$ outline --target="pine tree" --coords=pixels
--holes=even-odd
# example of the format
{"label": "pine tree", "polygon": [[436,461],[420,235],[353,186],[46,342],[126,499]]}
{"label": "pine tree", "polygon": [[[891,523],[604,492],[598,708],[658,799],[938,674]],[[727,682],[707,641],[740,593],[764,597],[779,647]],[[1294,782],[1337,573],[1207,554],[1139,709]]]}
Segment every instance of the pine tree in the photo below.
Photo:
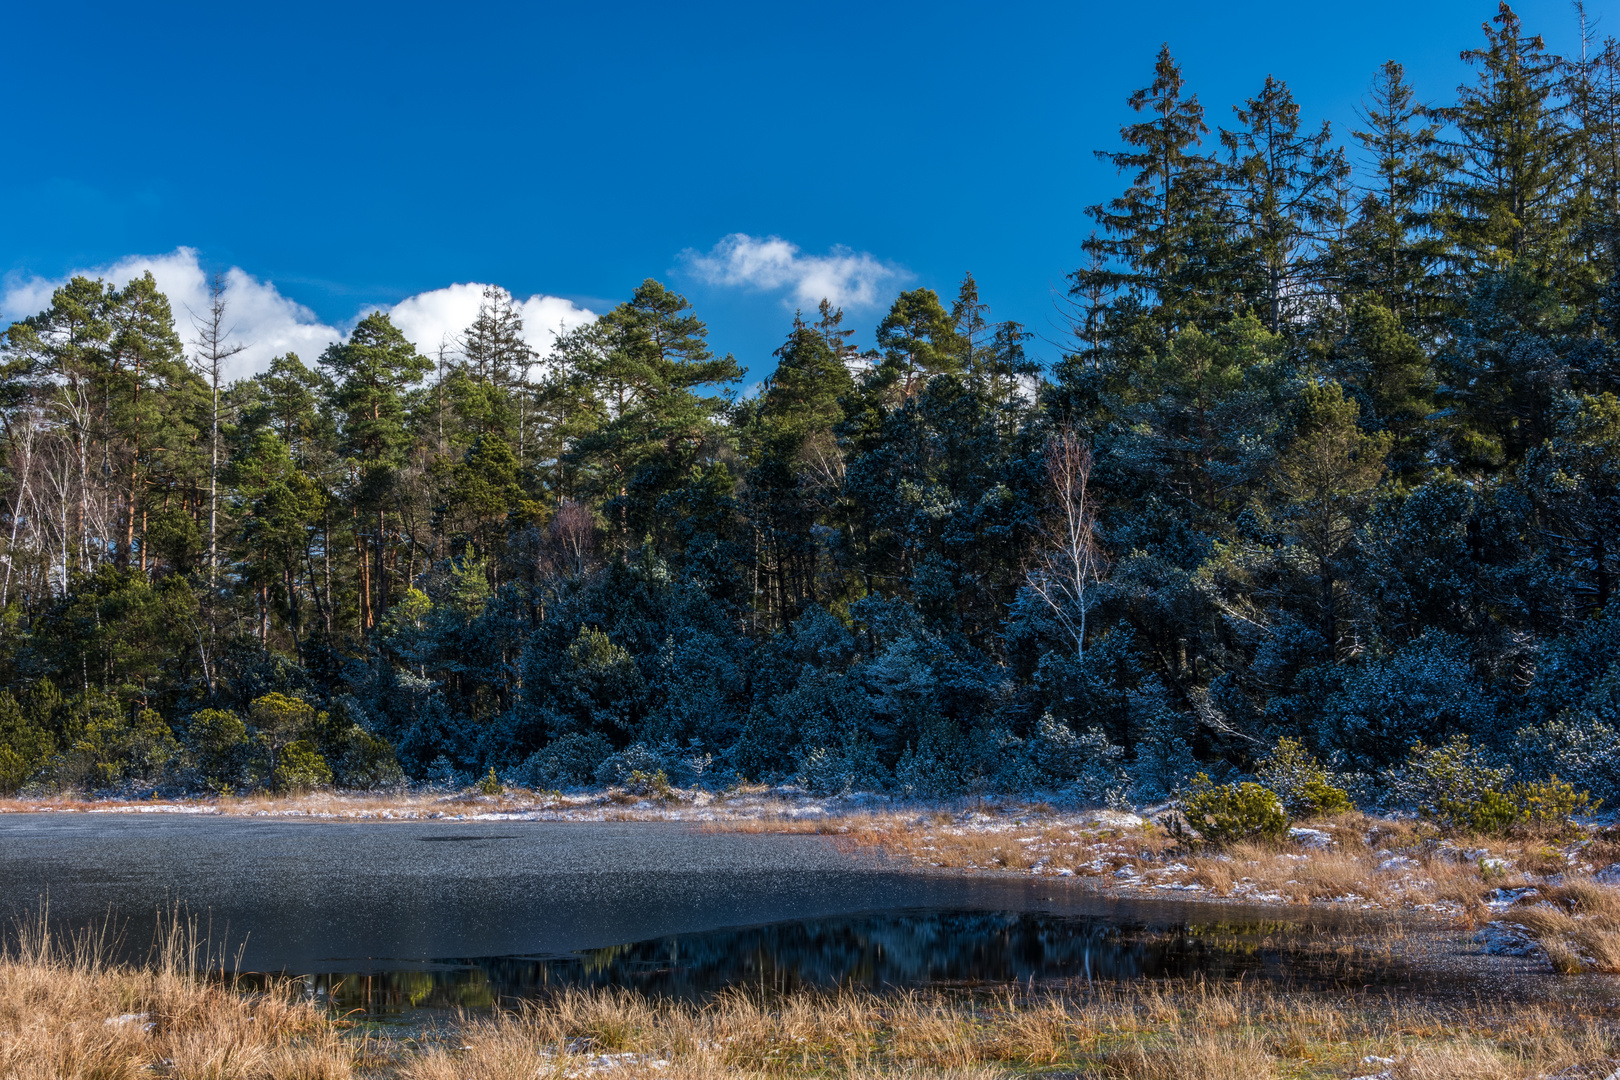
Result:
{"label": "pine tree", "polygon": [[716,357],[707,346],[707,326],[692,312],[690,302],[653,279],[646,279],[629,300],[558,344],[567,366],[577,374],[578,392],[590,398],[589,410],[600,418],[596,426],[578,439],[572,450],[577,460],[596,458],[604,468],[594,481],[607,500],[621,543],[630,544],[651,533],[668,540],[673,523],[656,512],[658,502],[715,449],[720,432],[718,421],[729,404],[727,396],[702,393],[740,381],[741,371],[733,356]]}
{"label": "pine tree", "polygon": [[405,394],[432,370],[432,363],[420,354],[383,312],[363,317],[347,341],[327,347],[320,362],[330,373],[334,387],[333,403],[341,418],[341,447],[359,465],[361,485],[357,505],[368,505],[375,513],[376,534],[371,538],[371,559],[361,561],[362,625],[369,631],[387,608],[389,593],[385,550],[387,546],[387,495],[396,469],[404,463],[412,438]]}
{"label": "pine tree", "polygon": [[951,317],[932,289],[921,288],[901,293],[877,328],[876,340],[883,357],[881,369],[885,378],[894,386],[902,399],[915,396],[934,375],[960,373],[963,369],[963,349]]}

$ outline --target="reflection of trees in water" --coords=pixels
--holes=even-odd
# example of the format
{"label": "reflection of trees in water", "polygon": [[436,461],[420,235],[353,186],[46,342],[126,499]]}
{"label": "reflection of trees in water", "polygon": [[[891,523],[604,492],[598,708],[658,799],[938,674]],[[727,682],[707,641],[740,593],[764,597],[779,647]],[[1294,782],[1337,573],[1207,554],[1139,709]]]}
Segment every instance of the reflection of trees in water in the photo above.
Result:
{"label": "reflection of trees in water", "polygon": [[1203,976],[1214,979],[1241,977],[1317,981],[1296,955],[1271,943],[1278,926],[1185,926],[1151,931],[1143,927],[1038,913],[992,912],[918,912],[835,918],[675,936],[593,950],[565,957],[497,957],[463,961],[454,969],[319,977],[320,991],[331,993],[334,1006],[387,1011],[415,1007],[477,1007],[569,986],[626,986],[653,993],[695,996],[742,984],[776,992],[804,987],[954,985],[1064,979],[1130,980]]}

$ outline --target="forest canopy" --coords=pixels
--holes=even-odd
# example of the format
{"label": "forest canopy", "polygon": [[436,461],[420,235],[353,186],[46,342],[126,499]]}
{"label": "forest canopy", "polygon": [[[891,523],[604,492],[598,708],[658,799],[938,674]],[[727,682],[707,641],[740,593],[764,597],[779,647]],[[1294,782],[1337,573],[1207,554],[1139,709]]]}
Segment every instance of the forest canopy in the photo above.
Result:
{"label": "forest canopy", "polygon": [[1393,60],[1374,74],[1348,139],[1306,116],[1278,77],[1226,112],[1206,112],[1167,46],[1127,102],[1118,146],[1098,152],[1119,174],[1119,191],[1088,209],[1095,230],[1075,253],[1062,358],[1037,363],[1026,327],[993,320],[971,274],[947,297],[923,287],[896,296],[866,353],[832,304],[794,318],[757,395],[738,397],[742,365],[713,351],[690,303],[652,278],[601,319],[562,334],[543,358],[525,345],[518,305],[494,287],[453,349],[428,357],[381,313],[317,356],[284,355],[252,379],[222,380],[234,342],[227,294],[181,322],[150,276],[120,283],[73,278],[37,314],[9,326],[0,353],[0,789],[280,788],[500,779],[539,788],[611,783],[652,768],[683,782],[790,779],[818,792],[865,788],[917,794],[1068,789],[1084,800],[1147,803],[1205,776],[1249,776],[1282,745],[1329,763],[1362,798],[1383,798],[1415,744],[1511,759],[1520,777],[1559,775],[1600,797],[1620,797],[1620,271],[1620,42],[1584,39],[1579,57],[1555,56],[1504,4],[1463,57],[1472,73],[1447,105],[1421,102]]}

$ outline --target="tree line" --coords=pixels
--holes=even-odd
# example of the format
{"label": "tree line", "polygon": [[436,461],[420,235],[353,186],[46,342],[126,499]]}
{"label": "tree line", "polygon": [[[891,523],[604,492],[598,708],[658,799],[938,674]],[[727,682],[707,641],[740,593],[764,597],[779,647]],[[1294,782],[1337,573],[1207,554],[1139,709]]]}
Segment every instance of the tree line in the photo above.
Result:
{"label": "tree line", "polygon": [[1464,58],[1473,73],[1448,105],[1422,103],[1393,60],[1376,72],[1347,143],[1305,117],[1280,78],[1225,114],[1208,115],[1166,46],[1105,159],[1123,188],[1094,207],[1064,310],[1071,334],[1057,363],[1038,363],[1026,327],[992,318],[970,274],[948,301],[926,287],[900,293],[864,353],[832,303],[795,318],[757,395],[739,398],[740,363],[714,353],[689,302],[654,280],[538,357],[509,294],[491,287],[472,326],[426,353],[377,312],[317,357],[281,356],[252,379],[223,380],[234,342],[224,287],[183,327],[149,275],[120,285],[76,277],[4,335],[0,613],[0,787],[464,783],[486,774],[548,788],[613,781],[656,768],[685,781],[792,778],[812,788],[947,792],[1071,787],[1084,798],[1149,801],[1195,773],[1243,775],[1285,737],[1311,749],[1373,798],[1412,745],[1463,736],[1525,769],[1620,795],[1620,617],[1613,608],[1620,528],[1620,44],[1581,31],[1579,56],[1555,56],[1504,3]]}

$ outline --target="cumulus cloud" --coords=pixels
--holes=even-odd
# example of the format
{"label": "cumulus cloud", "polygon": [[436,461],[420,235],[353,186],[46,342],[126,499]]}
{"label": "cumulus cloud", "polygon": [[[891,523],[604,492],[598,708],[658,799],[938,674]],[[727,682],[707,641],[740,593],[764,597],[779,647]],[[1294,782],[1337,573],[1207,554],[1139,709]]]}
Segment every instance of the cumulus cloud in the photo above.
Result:
{"label": "cumulus cloud", "polygon": [[[224,276],[230,341],[245,346],[229,363],[224,374],[232,380],[249,377],[267,369],[272,358],[292,351],[311,365],[329,344],[344,339],[359,315],[344,330],[324,323],[308,308],[279,293],[275,285],[233,266]],[[208,277],[194,249],[182,247],[164,256],[128,256],[109,265],[73,272],[120,286],[148,271],[171,302],[179,335],[188,341],[197,335],[191,320],[205,316],[209,306]],[[476,316],[485,285],[467,282],[414,295],[384,310],[424,354],[435,355],[441,340],[451,344]],[[593,320],[596,315],[561,298],[537,295],[519,302],[527,341],[543,356],[549,353],[555,331]],[[0,283],[0,326],[48,308],[52,292],[68,280],[12,275]]]}
{"label": "cumulus cloud", "polygon": [[[344,337],[340,330],[322,323],[311,310],[280,294],[273,283],[262,281],[234,266],[225,275],[226,325],[233,330],[229,341],[246,347],[228,362],[224,375],[235,380],[267,369],[272,358],[293,351],[311,363],[327,345]],[[150,270],[159,288],[170,300],[179,334],[188,341],[196,336],[193,318],[204,318],[209,308],[209,282],[194,249],[183,247],[163,256],[128,256],[110,265],[75,271],[73,275],[99,278],[119,287]],[[6,323],[47,309],[52,292],[68,280],[11,276],[0,287],[0,323]]]}
{"label": "cumulus cloud", "polygon": [[[386,310],[394,323],[426,356],[435,357],[442,343],[453,356],[458,338],[477,316],[485,287],[482,283],[459,283],[415,295]],[[594,320],[596,314],[565,299],[541,294],[515,303],[523,322],[523,337],[542,359],[550,354],[555,335]]]}
{"label": "cumulus cloud", "polygon": [[910,278],[907,272],[870,254],[838,246],[826,255],[804,255],[796,244],[776,236],[757,238],[740,232],[725,237],[706,254],[688,248],[680,257],[685,269],[707,284],[772,292],[786,290],[788,303],[811,310],[824,298],[839,306],[852,308],[871,307],[882,301],[881,288]]}

